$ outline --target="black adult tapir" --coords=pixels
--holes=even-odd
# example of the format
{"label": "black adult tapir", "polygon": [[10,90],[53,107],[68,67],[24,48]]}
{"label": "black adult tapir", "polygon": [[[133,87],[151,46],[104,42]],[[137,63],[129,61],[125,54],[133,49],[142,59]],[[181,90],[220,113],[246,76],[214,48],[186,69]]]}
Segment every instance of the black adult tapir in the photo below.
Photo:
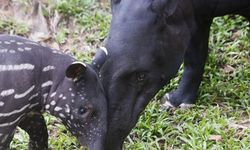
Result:
{"label": "black adult tapir", "polygon": [[106,145],[106,149],[111,150],[117,150],[122,149],[123,141],[135,125],[140,114],[145,108],[154,95],[175,76],[181,64],[184,60],[184,72],[181,81],[177,90],[168,93],[164,96],[165,102],[162,106],[169,107],[186,106],[190,104],[194,104],[197,97],[197,92],[201,81],[208,52],[208,41],[210,26],[214,17],[230,14],[238,14],[243,16],[250,20],[250,0],[111,0],[112,12],[112,19],[110,29],[105,46],[108,51],[101,51],[97,53],[93,63],[99,65],[101,78],[108,100],[108,129]]}

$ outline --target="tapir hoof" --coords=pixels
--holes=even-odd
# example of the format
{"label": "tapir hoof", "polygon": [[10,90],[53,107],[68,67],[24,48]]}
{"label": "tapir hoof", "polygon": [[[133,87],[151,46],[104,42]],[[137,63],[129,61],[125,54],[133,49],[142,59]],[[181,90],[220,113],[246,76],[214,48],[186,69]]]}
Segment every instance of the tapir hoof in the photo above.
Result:
{"label": "tapir hoof", "polygon": [[161,110],[169,110],[173,108],[175,108],[171,103],[169,100],[169,94],[168,93],[164,95],[161,99]]}
{"label": "tapir hoof", "polygon": [[164,95],[161,100],[161,109],[163,110],[167,110],[179,108],[184,109],[188,109],[194,106],[194,104],[190,104],[182,103],[178,106],[177,107],[171,104],[170,99],[170,97],[168,93]]}

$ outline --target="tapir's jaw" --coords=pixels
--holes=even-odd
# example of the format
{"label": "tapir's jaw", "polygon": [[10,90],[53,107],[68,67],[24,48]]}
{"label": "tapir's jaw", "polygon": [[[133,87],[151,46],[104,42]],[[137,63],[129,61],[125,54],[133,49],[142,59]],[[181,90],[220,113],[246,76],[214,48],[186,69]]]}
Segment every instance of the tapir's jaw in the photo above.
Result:
{"label": "tapir's jaw", "polygon": [[126,134],[123,133],[118,130],[114,130],[110,132],[109,131],[106,138],[104,148],[105,146],[104,150],[122,150],[123,144],[126,137],[128,133]]}

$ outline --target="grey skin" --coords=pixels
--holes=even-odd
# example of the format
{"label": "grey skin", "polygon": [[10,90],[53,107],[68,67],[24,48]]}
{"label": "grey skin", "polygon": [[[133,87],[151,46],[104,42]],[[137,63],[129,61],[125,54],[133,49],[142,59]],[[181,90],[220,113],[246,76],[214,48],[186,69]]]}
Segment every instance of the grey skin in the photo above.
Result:
{"label": "grey skin", "polygon": [[59,51],[48,48],[23,38],[15,36],[1,35],[0,38],[0,150],[4,150],[8,149],[16,128],[18,126],[25,130],[30,136],[29,147],[30,150],[48,150],[48,134],[45,122],[42,113],[47,112],[59,118],[62,122],[79,141],[84,146],[88,146],[90,150],[102,150],[107,126],[107,107],[105,95],[97,74],[94,69],[90,66],[80,62],[68,55],[64,54]]}
{"label": "grey skin", "polygon": [[99,65],[101,78],[108,100],[108,127],[105,148],[109,150],[117,150],[122,149],[123,141],[135,125],[141,113],[155,94],[175,76],[182,62],[184,61],[185,70],[181,81],[177,90],[167,94],[163,97],[166,102],[162,107],[173,107],[184,106],[190,104],[194,104],[197,96],[197,92],[201,81],[205,63],[208,53],[208,39],[210,26],[213,18],[227,14],[239,14],[244,16],[250,21],[250,0],[150,0],[111,0],[112,10],[112,19],[109,34],[105,46],[109,55],[106,56],[103,51],[98,52],[93,63]]}

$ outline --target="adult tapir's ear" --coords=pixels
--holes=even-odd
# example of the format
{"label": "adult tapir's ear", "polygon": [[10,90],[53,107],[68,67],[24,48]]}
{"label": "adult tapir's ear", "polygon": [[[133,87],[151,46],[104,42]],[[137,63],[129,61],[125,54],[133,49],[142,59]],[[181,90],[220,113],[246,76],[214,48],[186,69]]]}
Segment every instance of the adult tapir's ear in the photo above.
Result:
{"label": "adult tapir's ear", "polygon": [[102,66],[105,62],[108,55],[108,52],[106,48],[104,47],[99,47],[101,48],[97,49],[97,51],[92,62],[92,66],[94,67],[94,70],[95,68],[98,72]]}
{"label": "adult tapir's ear", "polygon": [[177,7],[178,3],[178,0],[153,0],[152,5],[152,10],[158,13],[167,13],[167,17],[168,16],[172,15],[175,11]]}
{"label": "adult tapir's ear", "polygon": [[86,64],[81,62],[73,62],[71,65],[70,64],[66,70],[66,77],[76,80],[77,79],[85,72],[86,68]]}

